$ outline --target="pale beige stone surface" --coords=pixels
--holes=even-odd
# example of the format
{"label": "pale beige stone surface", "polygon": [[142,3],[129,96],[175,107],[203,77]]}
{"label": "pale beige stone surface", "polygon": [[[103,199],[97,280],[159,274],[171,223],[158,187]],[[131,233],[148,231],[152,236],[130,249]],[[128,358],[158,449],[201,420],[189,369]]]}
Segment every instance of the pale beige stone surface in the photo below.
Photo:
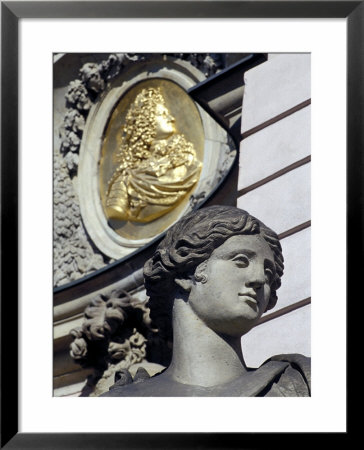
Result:
{"label": "pale beige stone surface", "polygon": [[311,306],[307,305],[278,318],[269,321],[257,326],[246,335],[242,337],[242,346],[245,363],[250,367],[258,367],[267,359],[274,355],[285,353],[299,353],[307,356],[311,356],[311,341],[310,337],[311,329],[310,324]]}
{"label": "pale beige stone surface", "polygon": [[307,100],[311,98],[310,58],[310,54],[304,53],[300,54],[282,54],[269,59],[264,63],[246,72],[244,77],[245,85],[242,114],[242,124],[241,131],[243,133],[261,124]]}
{"label": "pale beige stone surface", "polygon": [[[242,133],[250,130],[296,106],[310,98],[310,54],[269,54],[268,61],[247,72],[245,76],[245,88],[242,112]],[[310,155],[310,119],[311,107],[308,106],[247,137],[241,144],[240,152],[238,190],[243,189]],[[238,199],[238,207],[245,209],[257,217],[279,234],[310,220],[310,164],[305,164],[249,192]],[[301,353],[307,356],[311,355],[310,330],[310,305],[300,308],[256,327],[242,338],[243,352],[246,364],[251,367],[257,367],[273,355],[284,353]],[[278,292],[278,303],[268,314],[311,296],[311,229],[307,228],[286,238],[281,241],[285,263],[285,273],[282,278],[282,285]]]}
{"label": "pale beige stone surface", "polygon": [[303,223],[309,220],[311,216],[310,195],[310,162],[281,176],[249,192],[238,199],[237,204],[238,207],[247,211],[254,216],[258,218],[279,234]]}
{"label": "pale beige stone surface", "polygon": [[54,389],[53,394],[54,396],[59,397],[79,397],[80,394],[82,390],[86,383],[87,382],[83,381],[81,382],[62,387]]}
{"label": "pale beige stone surface", "polygon": [[288,116],[252,135],[242,141],[240,145],[239,168],[238,190],[245,188],[310,155],[310,123],[311,107],[308,106]]}
{"label": "pale beige stone surface", "polygon": [[278,301],[275,307],[267,313],[270,313],[285,307],[303,299],[310,297],[311,293],[311,229],[307,228],[286,238],[281,240],[285,267],[282,279],[282,285],[277,292],[278,296]]}

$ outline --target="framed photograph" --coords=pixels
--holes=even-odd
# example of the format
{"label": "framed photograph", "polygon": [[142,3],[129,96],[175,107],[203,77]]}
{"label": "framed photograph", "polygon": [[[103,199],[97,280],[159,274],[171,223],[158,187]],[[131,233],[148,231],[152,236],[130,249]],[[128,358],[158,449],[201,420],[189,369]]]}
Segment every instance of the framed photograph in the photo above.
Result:
{"label": "framed photograph", "polygon": [[[267,439],[307,439],[335,433],[337,439],[347,439],[347,299],[353,295],[361,267],[350,257],[362,234],[363,52],[364,5],[360,2],[137,1],[105,2],[2,2],[2,180],[1,439],[2,448],[231,448],[261,447]],[[283,247],[288,277],[295,283],[282,284],[283,303],[260,318],[249,337],[243,337],[244,356],[249,367],[258,367],[279,349],[278,340],[284,340],[284,353],[312,354],[312,387],[301,359],[294,356],[289,370],[299,372],[283,386],[277,374],[268,387],[235,395],[223,390],[221,395],[125,395],[125,399],[104,397],[112,383],[120,384],[126,372],[139,382],[138,367],[149,311],[145,309],[142,267],[173,223],[202,207],[222,204],[247,209],[264,222],[267,210]],[[123,323],[137,311],[145,311],[139,329],[132,328],[126,340],[115,338],[118,320]],[[149,129],[139,110],[150,102],[155,103],[153,139],[146,141]],[[148,359],[153,374],[169,365],[167,344],[162,358]],[[290,388],[304,398],[257,400],[253,396],[290,396]],[[272,323],[279,327],[279,339],[264,342]],[[109,308],[110,321],[98,326],[99,309]],[[79,239],[71,253],[67,249],[70,228]],[[141,121],[143,145],[137,142],[135,122]],[[71,208],[78,223],[68,223],[64,208]],[[282,354],[270,364],[288,365]],[[274,277],[278,276],[279,257],[274,254]],[[212,313],[210,308],[201,314],[207,323]],[[270,201],[260,203],[254,196],[257,192]],[[133,364],[116,363],[132,355]],[[115,288],[107,294],[101,281]],[[230,297],[234,288],[230,282],[225,288]],[[78,192],[77,202],[72,202],[72,189]],[[306,382],[297,388],[297,376]],[[196,377],[191,384],[203,386]],[[269,150],[270,162],[264,160]]]}

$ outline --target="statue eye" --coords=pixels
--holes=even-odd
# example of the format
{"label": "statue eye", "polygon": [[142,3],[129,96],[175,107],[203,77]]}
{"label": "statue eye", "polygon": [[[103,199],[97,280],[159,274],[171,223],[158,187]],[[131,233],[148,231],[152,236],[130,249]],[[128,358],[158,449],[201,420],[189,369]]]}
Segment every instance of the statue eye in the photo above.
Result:
{"label": "statue eye", "polygon": [[232,261],[239,267],[247,267],[249,264],[249,259],[246,255],[242,254],[238,254],[232,258]]}

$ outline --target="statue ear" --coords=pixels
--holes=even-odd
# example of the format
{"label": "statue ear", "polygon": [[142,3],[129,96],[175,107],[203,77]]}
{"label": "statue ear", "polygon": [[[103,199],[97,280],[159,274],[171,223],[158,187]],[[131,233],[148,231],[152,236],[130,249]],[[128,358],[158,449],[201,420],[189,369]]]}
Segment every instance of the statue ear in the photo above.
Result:
{"label": "statue ear", "polygon": [[192,280],[188,278],[176,277],[175,279],[175,283],[183,289],[184,291],[189,292],[191,291],[192,285]]}
{"label": "statue ear", "polygon": [[192,285],[196,284],[196,282],[206,283],[208,279],[206,272],[207,261],[204,261],[198,265],[195,270],[195,272],[193,276],[185,277],[176,277],[175,279],[175,283],[187,292],[190,292],[192,288]]}
{"label": "statue ear", "polygon": [[194,277],[197,282],[206,283],[208,279],[207,275],[206,274],[207,261],[204,261],[198,265],[195,271]]}

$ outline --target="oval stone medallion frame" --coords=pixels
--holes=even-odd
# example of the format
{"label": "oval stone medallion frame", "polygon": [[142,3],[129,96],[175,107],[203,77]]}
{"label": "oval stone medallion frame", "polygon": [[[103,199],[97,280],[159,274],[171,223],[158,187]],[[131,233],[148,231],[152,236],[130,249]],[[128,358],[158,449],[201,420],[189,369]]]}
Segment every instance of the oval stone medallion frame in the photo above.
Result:
{"label": "oval stone medallion frame", "polygon": [[[191,140],[197,147],[197,159],[202,162],[202,168],[198,181],[178,205],[163,216],[149,223],[107,221],[104,207],[105,203],[101,192],[105,187],[105,179],[110,171],[111,151],[105,156],[105,139],[113,114],[126,96],[140,85],[164,85],[168,88],[172,87],[175,94],[181,91],[186,91],[205,77],[200,72],[189,64],[182,61],[160,59],[156,58],[145,63],[135,63],[131,70],[121,73],[93,106],[88,116],[81,144],[78,172],[78,189],[82,219],[89,235],[94,244],[107,256],[116,259],[122,258],[149,243],[173,224],[183,215],[197,207],[209,196],[229,170],[236,156],[236,152],[226,131],[199,106],[190,99],[187,93],[183,92],[188,99],[171,108],[173,95],[168,101],[172,114],[178,115],[180,124],[182,115],[180,110],[184,103],[192,102],[196,110],[194,121],[200,119],[203,131],[199,132],[197,125],[192,128],[188,120],[177,126],[182,127],[179,131],[187,134],[186,138]],[[187,114],[192,112],[191,105],[187,109]],[[179,98],[184,99],[182,93]]]}
{"label": "oval stone medallion frame", "polygon": [[[179,217],[195,188],[199,177],[203,159],[204,137],[202,122],[196,105],[186,92],[174,82],[158,78],[154,78],[138,82],[122,96],[112,114],[105,133],[100,162],[100,194],[106,217],[108,214],[108,203],[115,205],[118,210],[111,209],[111,214],[116,217],[109,217],[109,225],[121,236],[133,241],[152,238],[164,230]],[[136,209],[136,216],[122,220],[119,216],[130,210],[130,200],[128,196],[128,188],[134,196],[133,200],[146,205]],[[158,134],[162,134],[162,138],[158,140],[150,136],[157,119],[162,121]],[[160,105],[157,101],[163,102],[162,116],[152,114]],[[137,132],[138,138],[132,152],[130,148]],[[129,125],[126,133],[124,125],[129,114]],[[110,194],[114,187],[116,194],[110,201]],[[167,131],[168,139],[163,139]],[[152,141],[156,150],[152,151]],[[137,98],[140,104],[136,105]],[[140,128],[135,127],[137,122]]]}

